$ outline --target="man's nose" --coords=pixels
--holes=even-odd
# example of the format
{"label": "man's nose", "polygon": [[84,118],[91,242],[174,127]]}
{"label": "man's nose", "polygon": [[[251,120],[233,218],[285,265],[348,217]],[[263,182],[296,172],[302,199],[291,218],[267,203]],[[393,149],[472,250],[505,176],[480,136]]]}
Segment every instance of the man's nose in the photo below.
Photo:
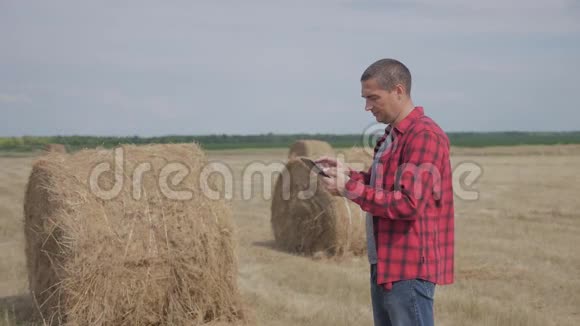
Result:
{"label": "man's nose", "polygon": [[371,111],[373,107],[374,106],[367,101],[365,104],[365,111]]}

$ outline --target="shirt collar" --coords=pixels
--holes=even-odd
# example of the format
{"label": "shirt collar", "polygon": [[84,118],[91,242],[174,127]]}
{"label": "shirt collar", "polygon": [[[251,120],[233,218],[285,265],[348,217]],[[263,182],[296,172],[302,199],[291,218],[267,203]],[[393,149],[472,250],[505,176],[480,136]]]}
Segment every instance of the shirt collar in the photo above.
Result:
{"label": "shirt collar", "polygon": [[[404,134],[407,129],[411,126],[414,121],[423,116],[424,116],[424,111],[423,107],[419,106],[417,106],[401,121],[393,128],[399,133]],[[391,128],[390,124],[387,128]]]}

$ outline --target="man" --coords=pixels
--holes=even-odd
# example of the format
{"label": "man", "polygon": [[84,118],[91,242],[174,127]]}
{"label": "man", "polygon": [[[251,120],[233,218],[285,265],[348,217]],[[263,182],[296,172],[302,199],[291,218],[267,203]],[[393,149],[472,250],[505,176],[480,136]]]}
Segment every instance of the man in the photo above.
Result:
{"label": "man", "polygon": [[425,115],[422,107],[415,107],[411,98],[411,75],[407,67],[397,60],[382,59],[369,66],[361,77],[362,96],[366,101],[365,110],[371,112],[378,122],[388,124],[384,136],[376,143],[373,165],[367,172],[356,172],[334,158],[324,157],[317,161],[330,177],[322,178],[325,188],[333,194],[347,197],[367,212],[367,235],[368,255],[371,272],[371,295],[374,321],[375,325],[434,325],[433,305],[435,285],[453,283],[454,227],[454,216],[451,165],[449,155],[449,139],[434,121]]}

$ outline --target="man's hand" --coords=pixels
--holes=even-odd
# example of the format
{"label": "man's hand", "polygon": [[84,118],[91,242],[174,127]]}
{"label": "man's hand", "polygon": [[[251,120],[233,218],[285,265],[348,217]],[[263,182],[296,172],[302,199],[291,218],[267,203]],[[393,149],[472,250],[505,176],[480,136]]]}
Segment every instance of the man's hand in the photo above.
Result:
{"label": "man's hand", "polygon": [[323,177],[321,178],[324,188],[333,195],[336,196],[343,196],[344,192],[345,192],[344,183],[340,183],[338,179],[339,178],[329,177]]}
{"label": "man's hand", "polygon": [[323,171],[330,177],[322,177],[321,179],[325,188],[333,195],[340,196],[344,196],[345,190],[345,186],[346,182],[350,179],[349,176],[350,168],[343,163],[333,158],[329,157],[322,157],[314,161],[323,168]]}
{"label": "man's hand", "polygon": [[313,161],[318,165],[324,168],[327,167],[343,167],[344,169],[345,165],[343,163],[339,161],[334,158],[327,156],[323,156]]}
{"label": "man's hand", "polygon": [[350,170],[351,170],[347,165],[342,162],[328,156],[324,156],[314,161],[315,163],[321,167],[326,174],[330,176],[335,178],[339,175],[349,176]]}

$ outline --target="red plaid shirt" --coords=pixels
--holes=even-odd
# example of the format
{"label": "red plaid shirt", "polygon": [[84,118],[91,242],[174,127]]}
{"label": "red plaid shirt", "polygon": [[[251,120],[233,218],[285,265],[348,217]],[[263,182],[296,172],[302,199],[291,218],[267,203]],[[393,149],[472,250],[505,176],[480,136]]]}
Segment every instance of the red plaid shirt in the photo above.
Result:
{"label": "red plaid shirt", "polygon": [[[369,186],[370,170],[366,172],[350,171],[350,179],[346,184],[346,196],[359,205],[365,211],[373,214],[375,238],[377,251],[377,283],[389,289],[394,281],[418,278],[438,284],[449,284],[453,282],[454,272],[454,214],[452,180],[448,137],[433,120],[424,115],[423,107],[416,107],[410,114],[393,128],[394,141],[381,157],[376,172],[376,181],[374,187]],[[376,143],[375,154],[387,136],[386,134]]]}

